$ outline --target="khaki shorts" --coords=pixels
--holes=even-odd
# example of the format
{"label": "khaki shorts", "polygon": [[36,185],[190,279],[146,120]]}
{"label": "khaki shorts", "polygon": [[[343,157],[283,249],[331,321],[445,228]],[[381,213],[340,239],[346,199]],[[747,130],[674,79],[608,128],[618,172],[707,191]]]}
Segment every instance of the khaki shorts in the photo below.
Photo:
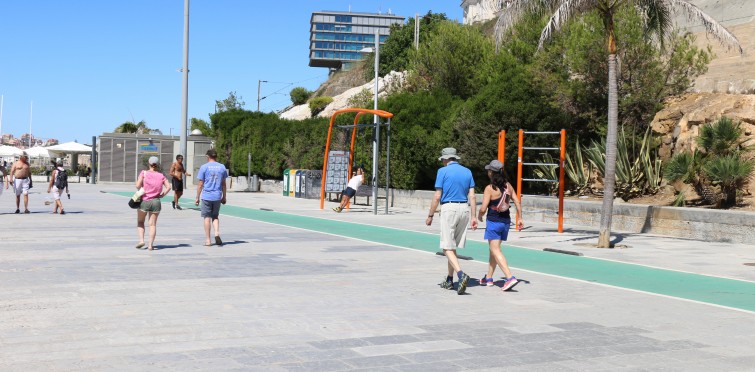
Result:
{"label": "khaki shorts", "polygon": [[157,213],[161,212],[161,201],[159,198],[156,198],[145,201],[142,201],[139,209],[144,212]]}
{"label": "khaki shorts", "polygon": [[470,206],[466,203],[447,203],[440,206],[441,210],[440,217],[441,221],[440,226],[440,248],[444,250],[454,250],[458,248],[464,248],[466,241],[467,227],[470,221]]}

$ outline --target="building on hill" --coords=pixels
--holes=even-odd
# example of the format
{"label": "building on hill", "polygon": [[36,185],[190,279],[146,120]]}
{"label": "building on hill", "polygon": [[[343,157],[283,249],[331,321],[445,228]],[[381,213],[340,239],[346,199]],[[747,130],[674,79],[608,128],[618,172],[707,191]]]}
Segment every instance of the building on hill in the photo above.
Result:
{"label": "building on hill", "polygon": [[392,14],[357,13],[351,12],[321,11],[312,13],[310,36],[310,67],[326,67],[332,70],[348,69],[350,64],[364,58],[365,54],[361,49],[373,47],[375,42],[375,31],[379,32],[379,44],[384,43],[390,32],[390,27],[394,24],[403,24],[405,17]]}

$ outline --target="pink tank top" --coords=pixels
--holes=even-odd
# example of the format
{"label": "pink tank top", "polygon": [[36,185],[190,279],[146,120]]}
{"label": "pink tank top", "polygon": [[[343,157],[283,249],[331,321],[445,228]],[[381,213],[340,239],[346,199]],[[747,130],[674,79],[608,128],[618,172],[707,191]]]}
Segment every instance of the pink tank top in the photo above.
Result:
{"label": "pink tank top", "polygon": [[153,171],[142,171],[143,179],[143,187],[145,191],[144,195],[142,196],[142,200],[145,201],[153,199],[157,197],[161,193],[163,184],[165,180],[165,176],[161,173]]}

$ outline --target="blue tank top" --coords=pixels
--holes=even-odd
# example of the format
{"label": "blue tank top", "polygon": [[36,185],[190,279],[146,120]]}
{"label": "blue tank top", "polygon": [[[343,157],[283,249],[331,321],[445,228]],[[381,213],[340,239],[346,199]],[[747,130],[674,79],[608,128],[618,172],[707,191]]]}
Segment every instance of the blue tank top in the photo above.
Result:
{"label": "blue tank top", "polygon": [[503,194],[500,198],[494,199],[489,202],[487,214],[487,220],[494,222],[511,223],[510,208],[505,211],[501,212],[493,210],[491,207],[497,205],[504,196]]}

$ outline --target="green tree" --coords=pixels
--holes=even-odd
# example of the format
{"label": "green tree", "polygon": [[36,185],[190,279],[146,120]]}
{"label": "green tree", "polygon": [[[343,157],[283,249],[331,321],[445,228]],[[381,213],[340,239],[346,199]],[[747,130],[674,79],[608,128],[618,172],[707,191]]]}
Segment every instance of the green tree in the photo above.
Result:
{"label": "green tree", "polygon": [[159,129],[151,129],[147,127],[146,122],[142,120],[137,123],[134,123],[130,121],[125,122],[115,128],[114,133],[125,133],[148,134],[163,134]]}
{"label": "green tree", "polygon": [[294,105],[301,105],[307,102],[312,93],[312,92],[303,87],[295,87],[290,92],[290,96],[291,100]]}
{"label": "green tree", "polygon": [[220,100],[216,100],[215,108],[216,112],[219,112],[231,110],[241,110],[245,107],[245,102],[243,101],[241,96],[236,97],[236,91],[231,91],[226,99]]}
{"label": "green tree", "polygon": [[[736,37],[711,17],[689,2],[682,0],[514,0],[509,2],[499,17],[496,29],[496,39],[499,44],[515,20],[525,13],[534,11],[552,14],[542,32],[538,45],[538,50],[571,20],[579,15],[593,11],[597,12],[603,24],[608,67],[608,109],[606,143],[606,164],[604,183],[604,194],[599,235],[598,247],[606,248],[610,246],[610,232],[614,196],[618,118],[617,52],[616,15],[623,6],[633,6],[640,10],[643,16],[646,35],[650,38],[655,35],[662,42],[666,37],[671,26],[671,15],[676,12],[683,12],[688,19],[701,21],[707,32],[727,45],[734,46],[742,53],[742,49]],[[493,4],[502,4],[502,2],[489,0]]]}
{"label": "green tree", "polygon": [[[383,76],[387,75],[390,71],[405,71],[409,69],[411,58],[411,52],[414,47],[414,36],[415,22],[414,18],[410,18],[406,25],[392,25],[389,37],[380,48],[379,75]],[[443,13],[434,13],[430,12],[420,18],[420,42],[428,35],[432,34],[439,23],[447,20],[447,16]],[[365,56],[365,67],[364,76],[367,81],[374,79],[374,52]]]}
{"label": "green tree", "polygon": [[210,124],[206,121],[201,119],[195,118],[191,118],[190,131],[196,130],[197,129],[201,131],[203,135],[212,138],[214,137],[214,133]]}
{"label": "green tree", "polygon": [[[441,165],[437,160],[440,150],[453,144],[451,115],[463,101],[449,92],[440,90],[433,90],[414,93],[402,92],[390,96],[380,103],[380,108],[395,114],[391,121],[392,130],[391,137],[391,167],[390,172],[392,187],[404,189],[433,189],[437,170]],[[362,156],[367,158],[363,162],[367,169],[372,169],[371,150],[366,150]],[[362,150],[370,149],[371,133],[367,132],[364,142],[359,145]],[[380,169],[385,169],[384,159],[381,155]],[[385,136],[381,132],[381,143],[385,146]],[[386,149],[382,148],[381,154],[386,154]]]}
{"label": "green tree", "polygon": [[490,63],[494,54],[494,46],[490,39],[476,28],[462,25],[449,21],[439,22],[434,32],[428,36],[426,41],[420,44],[420,49],[413,53],[412,62],[414,75],[411,83],[418,89],[438,89],[445,90],[462,98],[468,98],[487,82],[491,72]]}

